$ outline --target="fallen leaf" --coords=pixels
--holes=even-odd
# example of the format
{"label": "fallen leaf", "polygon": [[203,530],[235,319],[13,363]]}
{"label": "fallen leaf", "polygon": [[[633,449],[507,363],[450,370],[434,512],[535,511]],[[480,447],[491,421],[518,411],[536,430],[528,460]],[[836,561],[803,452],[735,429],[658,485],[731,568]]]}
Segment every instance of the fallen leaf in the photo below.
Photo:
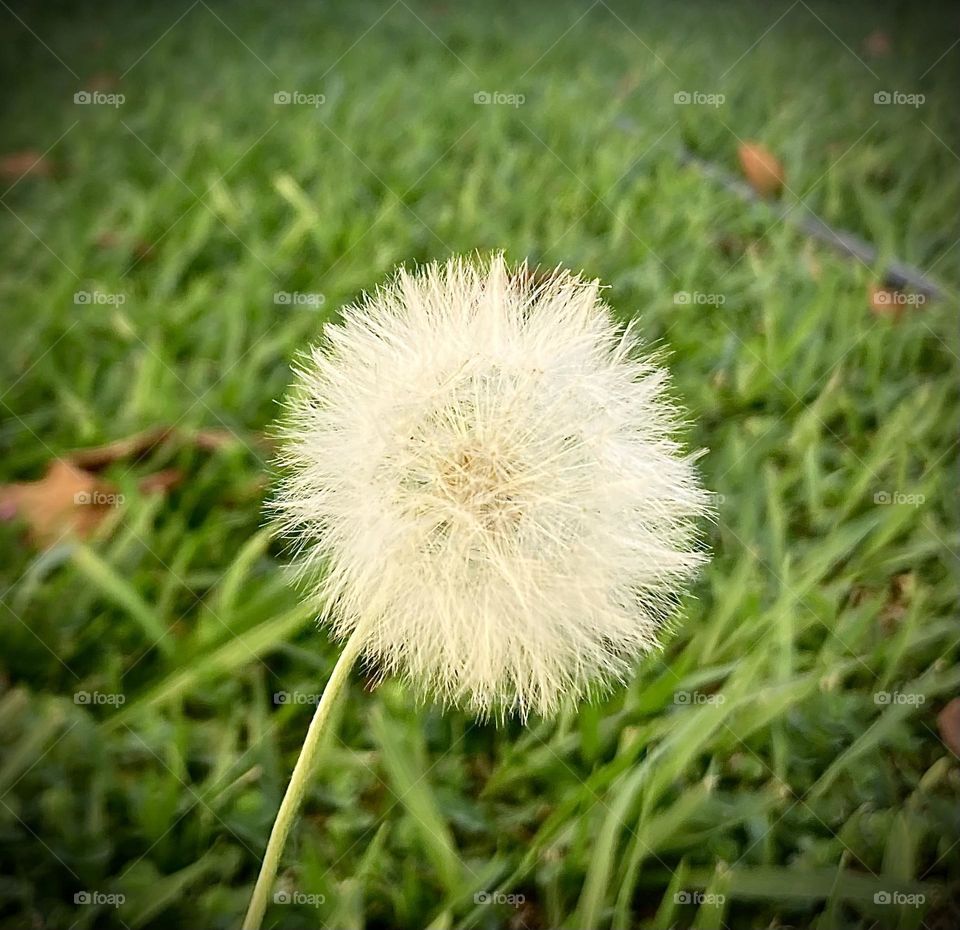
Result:
{"label": "fallen leaf", "polygon": [[954,755],[960,757],[960,698],[954,698],[939,713],[937,719],[938,727],[942,741]]}
{"label": "fallen leaf", "polygon": [[762,196],[772,196],[780,192],[785,182],[785,172],[781,163],[769,149],[758,143],[743,143],[738,148],[738,158],[744,175],[751,186]]}
{"label": "fallen leaf", "polygon": [[242,442],[242,439],[227,429],[204,429],[196,431],[192,438],[197,447],[209,451],[213,451]]}
{"label": "fallen leaf", "polygon": [[[70,452],[63,457],[74,464],[91,471],[98,471],[119,460],[130,459],[136,461],[144,459],[162,445],[170,443],[192,446],[205,451],[215,451],[235,445],[246,444],[243,437],[227,429],[213,429],[184,430],[160,425],[100,446]],[[253,435],[252,442],[266,448],[270,446],[269,440],[260,435]]]}
{"label": "fallen leaf", "polygon": [[[136,462],[146,459],[161,446],[174,442],[211,452],[245,441],[227,429],[181,430],[162,425],[100,446],[75,451],[53,460],[42,478],[37,481],[0,485],[0,520],[22,519],[26,524],[28,541],[40,547],[49,547],[70,533],[85,539],[91,535],[124,500],[116,486],[98,476],[98,472],[121,460]],[[165,493],[182,483],[186,475],[178,468],[166,468],[149,474],[139,480],[138,487],[142,493]],[[266,445],[266,440],[256,435],[254,442]],[[263,492],[259,486],[251,491]]]}
{"label": "fallen leaf", "polygon": [[79,450],[69,453],[66,457],[70,462],[82,468],[94,471],[101,469],[121,459],[133,458],[134,460],[142,458],[172,436],[174,432],[171,427],[154,427],[133,435],[96,447]]}
{"label": "fallen leaf", "polygon": [[18,517],[27,523],[28,538],[33,544],[43,547],[51,546],[67,535],[72,533],[83,538],[90,536],[109,514],[112,508],[122,503],[122,495],[118,495],[114,487],[82,469],[62,459],[55,459],[49,466],[44,477],[37,481],[0,486],[0,515],[5,521]]}
{"label": "fallen leaf", "polygon": [[29,149],[7,154],[0,158],[0,176],[6,181],[15,182],[26,176],[30,176],[48,178],[53,176],[55,172],[54,163],[42,153],[36,150]]}
{"label": "fallen leaf", "polygon": [[[113,511],[124,504],[124,497],[113,484],[65,459],[54,459],[41,480],[0,486],[0,519],[8,521],[18,518],[27,523],[27,538],[35,546],[48,548],[70,534],[83,538],[91,536]],[[170,468],[146,476],[137,483],[141,493],[165,493],[180,484],[185,476],[180,469]]]}

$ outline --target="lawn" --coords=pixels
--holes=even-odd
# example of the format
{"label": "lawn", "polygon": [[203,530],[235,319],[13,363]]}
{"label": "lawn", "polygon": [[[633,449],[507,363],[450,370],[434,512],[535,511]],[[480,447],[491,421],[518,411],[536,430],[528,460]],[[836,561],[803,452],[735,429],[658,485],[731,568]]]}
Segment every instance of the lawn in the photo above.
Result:
{"label": "lawn", "polygon": [[[952,7],[853,4],[497,4],[475,9],[450,3],[187,3],[1,6],[4,133],[0,482],[37,481],[56,457],[167,426],[176,433],[144,454],[110,455],[101,476],[116,492],[93,535],[41,539],[7,506],[0,527],[0,928],[236,928],[312,709],[338,653],[282,571],[290,555],[271,537],[263,507],[275,475],[268,433],[291,378],[289,363],[345,305],[401,264],[502,247],[510,260],[571,267],[606,281],[608,303],[666,354],[719,515],[703,530],[712,555],[663,654],[646,660],[627,687],[554,720],[497,726],[416,702],[400,684],[355,673],[284,861],[265,927],[396,928],[954,928],[960,919],[960,770],[942,710],[959,695],[956,459],[958,414],[957,205],[960,200],[957,15]],[[777,201],[746,201],[680,158],[684,148],[736,175],[738,146],[749,140],[776,152],[786,176]],[[869,297],[892,259],[924,268],[944,294],[888,313]],[[876,262],[842,256],[808,239],[792,222],[812,212],[876,245]]]}

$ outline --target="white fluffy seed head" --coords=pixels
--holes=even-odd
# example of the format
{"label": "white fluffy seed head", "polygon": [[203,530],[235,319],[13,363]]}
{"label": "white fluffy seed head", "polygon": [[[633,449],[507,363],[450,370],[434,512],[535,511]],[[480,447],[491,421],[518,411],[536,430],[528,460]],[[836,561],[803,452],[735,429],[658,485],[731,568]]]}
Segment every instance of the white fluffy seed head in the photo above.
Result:
{"label": "white fluffy seed head", "polygon": [[282,434],[285,476],[275,505],[282,527],[296,543],[299,572],[313,584],[335,636],[359,633],[364,658],[382,674],[400,673],[418,692],[484,716],[552,714],[567,700],[583,698],[626,675],[639,656],[659,646],[658,634],[675,610],[680,592],[704,558],[696,549],[696,519],[710,508],[691,461],[676,442],[677,410],[666,395],[667,371],[640,354],[635,331],[618,327],[600,297],[599,284],[561,270],[540,278],[522,266],[512,272],[499,254],[486,261],[457,258],[410,273],[401,270],[388,285],[343,311],[341,325],[326,325],[323,342],[302,361]]}

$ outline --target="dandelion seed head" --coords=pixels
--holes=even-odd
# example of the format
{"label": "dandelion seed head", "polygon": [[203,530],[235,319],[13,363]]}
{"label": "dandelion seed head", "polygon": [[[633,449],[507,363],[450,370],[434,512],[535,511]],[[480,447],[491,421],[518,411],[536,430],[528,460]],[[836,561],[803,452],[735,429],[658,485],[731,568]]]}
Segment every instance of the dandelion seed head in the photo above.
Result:
{"label": "dandelion seed head", "polygon": [[704,556],[697,548],[697,519],[710,509],[694,466],[675,438],[680,416],[668,394],[667,371],[642,351],[634,328],[620,328],[601,299],[599,283],[559,270],[540,278],[496,255],[486,261],[457,258],[412,272],[401,270],[389,284],[342,311],[342,323],[325,327],[324,340],[301,361],[282,434],[283,478],[275,506],[281,525],[296,545],[298,570],[324,601],[324,619],[339,638],[359,630],[366,659],[386,674],[399,674],[420,693],[484,716],[554,714],[565,702],[582,699],[626,678],[639,657],[659,646],[660,635]]}

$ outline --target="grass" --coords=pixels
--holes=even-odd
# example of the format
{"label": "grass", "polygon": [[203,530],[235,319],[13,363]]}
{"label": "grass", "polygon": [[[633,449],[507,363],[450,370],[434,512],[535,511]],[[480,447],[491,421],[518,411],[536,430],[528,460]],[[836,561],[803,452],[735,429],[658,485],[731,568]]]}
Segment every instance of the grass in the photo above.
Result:
{"label": "grass", "polygon": [[[282,901],[268,909],[267,927],[905,927],[956,927],[960,845],[960,768],[937,734],[936,713],[958,693],[955,457],[958,414],[955,219],[960,183],[955,91],[959,58],[946,9],[858,5],[498,6],[476,13],[451,5],[200,4],[1,9],[6,151],[50,149],[53,177],[28,175],[3,197],[3,480],[36,479],[53,456],[162,424],[233,430],[242,441],[211,453],[184,445],[109,470],[128,500],[98,538],[35,552],[16,523],[0,524],[3,587],[0,716],[0,927],[236,927],[311,710],[337,654],[280,576],[284,555],[261,527],[269,457],[255,438],[273,420],[294,356],[347,301],[402,263],[503,246],[509,257],[582,268],[610,283],[609,302],[622,317],[639,316],[648,339],[669,350],[677,391],[696,418],[689,437],[721,506],[709,539],[714,555],[665,654],[645,662],[628,688],[558,720],[499,729],[414,704],[395,682],[369,692],[357,674],[281,869]],[[786,203],[874,241],[882,256],[874,268],[813,246],[763,206],[745,204],[677,160],[681,143],[733,171],[740,139],[766,143],[787,166]],[[894,256],[932,270],[949,295],[894,319],[870,313],[867,290]],[[121,107],[73,105],[73,94],[103,72],[120,76]],[[158,467],[178,467],[190,478],[166,497],[139,493],[136,480]],[[873,104],[880,90],[925,94],[923,106]],[[891,36],[893,54],[870,58],[862,42],[876,28]],[[678,90],[726,95],[720,106],[673,104]],[[274,105],[275,92],[325,94],[323,105]],[[521,106],[473,104],[481,91],[524,95]],[[323,307],[274,302],[279,292],[323,294]],[[123,704],[76,704],[82,692],[123,696]],[[106,295],[107,303],[75,304],[76,291]]]}

